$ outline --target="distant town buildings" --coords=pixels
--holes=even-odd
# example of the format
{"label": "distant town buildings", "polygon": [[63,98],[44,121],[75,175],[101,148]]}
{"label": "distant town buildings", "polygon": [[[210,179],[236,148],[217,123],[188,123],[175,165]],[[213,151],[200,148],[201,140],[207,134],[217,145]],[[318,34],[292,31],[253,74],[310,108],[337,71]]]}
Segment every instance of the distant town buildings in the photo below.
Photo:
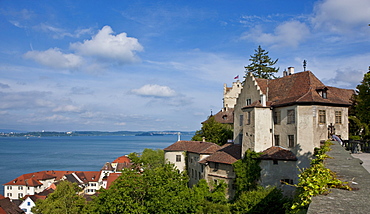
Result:
{"label": "distant town buildings", "polygon": [[[61,181],[66,180],[78,184],[78,186],[82,188],[84,195],[93,195],[101,188],[107,189],[115,179],[116,180],[124,168],[130,168],[132,164],[129,158],[125,156],[119,157],[111,163],[106,162],[100,171],[56,171],[52,170],[48,171],[43,171],[25,174],[18,177],[9,182],[4,184],[4,196],[15,202],[19,201],[19,207],[27,214],[31,214],[31,209],[35,204],[36,200],[40,199],[44,199],[56,189],[55,184]],[[23,198],[23,202],[19,200]]]}

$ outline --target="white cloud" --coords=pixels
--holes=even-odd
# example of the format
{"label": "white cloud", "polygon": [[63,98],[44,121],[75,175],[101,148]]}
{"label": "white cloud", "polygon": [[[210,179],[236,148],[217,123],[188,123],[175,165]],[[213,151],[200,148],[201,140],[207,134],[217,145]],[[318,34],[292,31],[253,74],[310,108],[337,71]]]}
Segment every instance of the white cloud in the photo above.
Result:
{"label": "white cloud", "polygon": [[[78,29],[73,33],[71,33],[66,30],[62,28],[55,27],[44,23],[40,23],[42,24],[32,27],[36,30],[40,30],[44,32],[51,33],[54,35],[52,37],[56,39],[62,39],[65,37],[79,38],[82,35],[86,34],[90,34],[92,33],[92,29],[91,28],[83,29]],[[13,24],[15,24],[14,22]]]}
{"label": "white cloud", "polygon": [[82,43],[74,43],[70,45],[71,49],[74,49],[82,55],[90,56],[94,56],[104,60],[115,61],[121,63],[131,63],[137,61],[138,57],[136,56],[136,52],[144,50],[143,48],[136,38],[128,37],[126,33],[121,33],[117,35],[113,35],[114,32],[110,26],[105,26],[90,40],[86,40]]}
{"label": "white cloud", "polygon": [[30,51],[25,54],[24,55],[25,58],[32,59],[39,63],[50,67],[57,68],[75,68],[79,67],[82,63],[83,59],[79,56],[74,54],[65,54],[61,52],[58,48],[52,48],[45,51]]}
{"label": "white cloud", "polygon": [[344,0],[323,0],[316,4],[314,8],[314,17],[312,18],[312,22],[316,28],[320,29],[324,29],[335,33],[356,33],[352,30],[362,25],[362,28],[368,28],[368,24],[370,19],[370,0],[350,0],[352,1]]}
{"label": "white cloud", "polygon": [[81,112],[81,108],[73,105],[63,105],[58,107],[54,109],[53,108],[53,112]]}
{"label": "white cloud", "polygon": [[138,89],[134,89],[130,91],[133,93],[142,96],[162,97],[172,97],[176,95],[176,93],[174,90],[167,86],[163,86],[154,84],[155,85],[149,84],[147,84]]}
{"label": "white cloud", "polygon": [[306,24],[299,21],[288,21],[281,24],[276,27],[273,33],[264,33],[261,27],[257,26],[253,29],[243,34],[242,39],[250,39],[258,43],[265,45],[271,45],[274,47],[296,47],[309,35],[310,31]]}
{"label": "white cloud", "polygon": [[7,84],[0,83],[0,88],[5,89],[6,89],[11,87]]}

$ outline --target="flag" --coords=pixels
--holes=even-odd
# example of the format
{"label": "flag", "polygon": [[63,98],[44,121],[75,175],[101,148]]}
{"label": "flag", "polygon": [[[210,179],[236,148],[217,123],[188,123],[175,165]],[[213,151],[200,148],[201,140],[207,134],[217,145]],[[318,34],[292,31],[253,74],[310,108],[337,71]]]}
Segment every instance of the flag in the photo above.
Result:
{"label": "flag", "polygon": [[238,75],[233,78],[235,79],[239,79],[239,75]]}

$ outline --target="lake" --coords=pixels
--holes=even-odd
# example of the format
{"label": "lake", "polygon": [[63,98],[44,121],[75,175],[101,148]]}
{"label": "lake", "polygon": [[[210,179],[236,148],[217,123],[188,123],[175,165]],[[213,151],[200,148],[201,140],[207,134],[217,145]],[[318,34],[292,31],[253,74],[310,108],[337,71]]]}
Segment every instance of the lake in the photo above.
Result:
{"label": "lake", "polygon": [[[22,137],[0,137],[0,194],[4,194],[2,185],[23,174],[46,170],[62,170],[85,171],[99,171],[106,162],[112,162],[118,157],[134,152],[140,153],[144,148],[157,149],[163,149],[177,141],[177,135],[164,135],[162,136],[85,136],[63,137],[43,137],[39,138],[35,137],[28,138]],[[182,135],[180,140],[190,140],[192,136],[188,135]]]}

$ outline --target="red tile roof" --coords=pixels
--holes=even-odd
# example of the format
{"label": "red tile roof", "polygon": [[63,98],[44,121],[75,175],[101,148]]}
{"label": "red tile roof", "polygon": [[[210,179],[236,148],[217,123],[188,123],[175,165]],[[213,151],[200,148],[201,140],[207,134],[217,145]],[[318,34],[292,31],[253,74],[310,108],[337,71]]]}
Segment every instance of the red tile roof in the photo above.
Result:
{"label": "red tile roof", "polygon": [[[283,77],[275,79],[270,80],[264,79],[255,79],[262,92],[265,94],[268,92],[267,96],[268,100],[267,105],[272,106],[281,106],[295,104],[317,104],[330,105],[351,106],[351,97],[354,93],[354,90],[336,88],[334,87],[326,86],[310,71],[305,71]],[[327,94],[327,98],[323,98],[318,92],[321,90],[326,90]]]}
{"label": "red tile roof", "polygon": [[215,152],[221,148],[221,147],[216,144],[210,142],[196,141],[177,141],[177,142],[171,145],[164,149],[164,151],[186,151],[201,154],[211,154]]}
{"label": "red tile roof", "polygon": [[294,153],[287,149],[277,146],[273,146],[263,151],[261,157],[260,155],[259,159],[266,160],[278,160],[293,161],[297,161],[297,158],[294,154]]}
{"label": "red tile roof", "polygon": [[119,157],[112,162],[113,163],[129,163],[132,161],[126,156],[122,156],[120,157]]}
{"label": "red tile roof", "polygon": [[[234,108],[225,108],[221,110],[217,113],[218,114],[213,115],[216,122],[226,124],[233,124],[234,118]],[[202,124],[207,122],[209,120],[205,120],[207,121],[202,122]]]}
{"label": "red tile roof", "polygon": [[111,186],[114,181],[121,175],[123,174],[121,173],[110,173],[108,177],[107,178],[107,189]]}
{"label": "red tile roof", "polygon": [[11,202],[9,198],[3,198],[5,199],[0,199],[0,214],[4,213],[7,214],[13,214],[24,213],[17,205]]}
{"label": "red tile roof", "polygon": [[201,163],[212,162],[228,164],[232,164],[241,158],[241,145],[239,144],[225,144],[216,152],[204,159],[198,162]]}
{"label": "red tile roof", "polygon": [[43,184],[39,181],[56,178],[54,179],[56,180],[60,180],[65,175],[75,173],[79,175],[84,182],[92,182],[97,181],[100,175],[100,171],[56,171],[53,170],[49,171],[41,171],[32,173],[24,174],[16,178],[9,182],[4,184],[5,185],[26,186],[34,187],[36,186],[40,186]]}

